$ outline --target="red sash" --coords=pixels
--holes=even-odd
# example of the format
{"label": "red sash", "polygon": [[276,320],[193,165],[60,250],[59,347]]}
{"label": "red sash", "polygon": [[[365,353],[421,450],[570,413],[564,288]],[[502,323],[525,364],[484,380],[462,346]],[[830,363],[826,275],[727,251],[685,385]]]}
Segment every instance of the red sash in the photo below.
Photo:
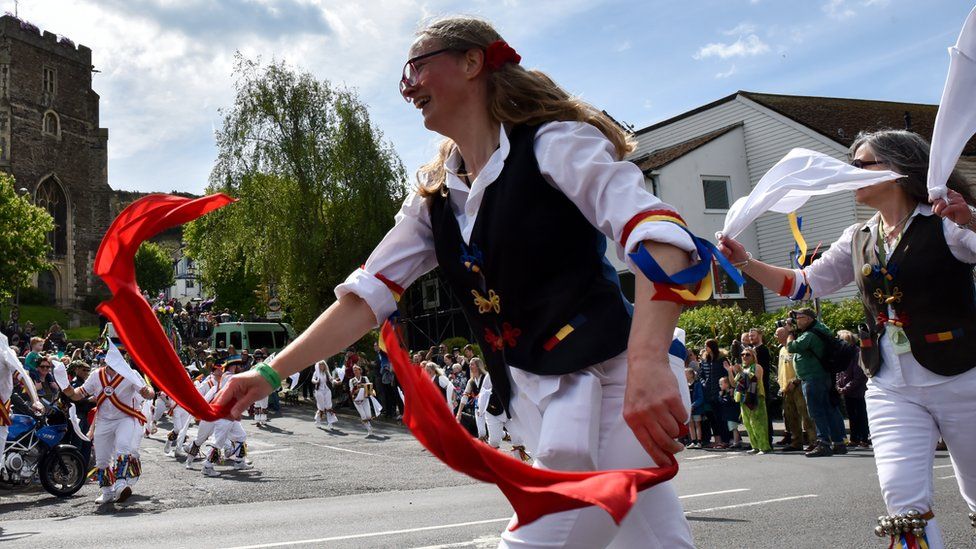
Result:
{"label": "red sash", "polygon": [[11,410],[11,403],[9,399],[6,401],[0,401],[0,426],[8,426],[12,425]]}
{"label": "red sash", "polygon": [[99,377],[103,386],[102,391],[96,401],[96,408],[100,406],[107,399],[118,409],[124,413],[138,420],[142,424],[146,424],[146,419],[140,411],[123,403],[115,393],[115,389],[119,386],[124,379],[121,375],[116,375],[115,379],[109,382],[107,374],[104,367],[99,370]]}

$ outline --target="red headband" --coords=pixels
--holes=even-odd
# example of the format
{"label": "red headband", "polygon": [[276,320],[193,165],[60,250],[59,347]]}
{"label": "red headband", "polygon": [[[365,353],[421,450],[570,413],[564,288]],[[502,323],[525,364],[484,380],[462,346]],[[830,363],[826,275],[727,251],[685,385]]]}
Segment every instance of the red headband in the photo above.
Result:
{"label": "red headband", "polygon": [[499,69],[508,62],[519,64],[521,56],[503,40],[496,40],[487,47],[485,51],[485,64],[489,70],[494,71]]}

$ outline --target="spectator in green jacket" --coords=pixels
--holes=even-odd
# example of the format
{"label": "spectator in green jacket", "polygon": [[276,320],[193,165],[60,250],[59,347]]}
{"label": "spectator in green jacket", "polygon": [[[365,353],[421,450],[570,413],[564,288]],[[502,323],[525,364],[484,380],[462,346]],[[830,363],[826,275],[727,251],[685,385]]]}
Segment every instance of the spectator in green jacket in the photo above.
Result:
{"label": "spectator in green jacket", "polygon": [[804,455],[808,457],[819,457],[846,453],[844,423],[836,400],[832,399],[831,393],[834,389],[833,376],[821,365],[826,349],[825,338],[833,337],[832,332],[816,318],[815,310],[808,308],[794,310],[788,323],[796,338],[787,344],[787,350],[794,355],[794,364],[797,376],[801,381],[801,386],[809,414],[816,426],[818,442],[815,448]]}

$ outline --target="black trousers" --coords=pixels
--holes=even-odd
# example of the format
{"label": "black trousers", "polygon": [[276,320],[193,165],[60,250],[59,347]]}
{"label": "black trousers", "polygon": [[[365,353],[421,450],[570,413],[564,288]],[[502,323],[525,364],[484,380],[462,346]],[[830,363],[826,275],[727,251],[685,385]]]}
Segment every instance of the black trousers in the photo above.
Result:
{"label": "black trousers", "polygon": [[710,411],[705,412],[702,424],[702,442],[710,441],[713,435],[718,437],[723,442],[728,444],[731,440],[731,434],[728,429],[726,421],[722,413],[720,400],[706,402]]}
{"label": "black trousers", "polygon": [[400,398],[395,384],[380,383],[379,385],[381,392],[381,404],[383,407],[383,414],[390,419],[402,413],[403,408],[403,404]]}
{"label": "black trousers", "polygon": [[851,443],[868,442],[869,434],[868,416],[867,416],[865,399],[863,395],[852,397],[844,396],[844,403],[848,414],[850,429],[850,439]]}

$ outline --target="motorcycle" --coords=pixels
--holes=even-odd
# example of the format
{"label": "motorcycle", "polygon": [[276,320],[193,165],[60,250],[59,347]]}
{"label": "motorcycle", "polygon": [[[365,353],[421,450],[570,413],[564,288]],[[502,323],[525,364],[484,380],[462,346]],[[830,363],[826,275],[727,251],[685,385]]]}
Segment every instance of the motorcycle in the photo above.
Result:
{"label": "motorcycle", "polygon": [[88,460],[79,449],[80,438],[77,429],[72,430],[66,414],[55,406],[48,406],[43,414],[28,415],[16,413],[12,414],[3,458],[4,462],[0,468],[0,483],[15,486],[27,486],[37,478],[48,493],[61,498],[68,497],[76,493],[86,483]]}

